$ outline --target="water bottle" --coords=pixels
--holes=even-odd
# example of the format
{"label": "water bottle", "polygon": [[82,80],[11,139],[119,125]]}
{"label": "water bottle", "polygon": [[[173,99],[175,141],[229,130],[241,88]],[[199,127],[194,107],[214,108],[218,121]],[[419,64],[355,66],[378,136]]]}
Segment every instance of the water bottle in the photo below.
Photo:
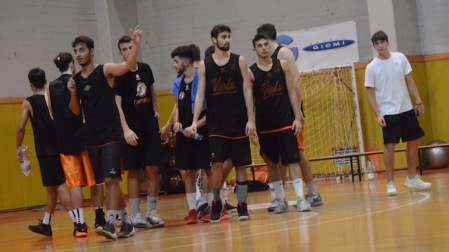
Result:
{"label": "water bottle", "polygon": [[200,133],[196,133],[190,137],[193,138],[193,139],[198,141],[202,141],[203,135],[199,134]]}
{"label": "water bottle", "polygon": [[372,160],[368,160],[368,179],[371,181],[373,181],[375,177],[374,170],[374,162],[373,164]]}
{"label": "water bottle", "polygon": [[[204,136],[198,133],[194,133],[196,134],[191,135],[190,139],[191,138],[198,141],[202,141],[203,137]],[[181,128],[177,131],[180,133],[184,132],[183,131],[183,129]]]}
{"label": "water bottle", "polygon": [[18,148],[17,153],[19,158],[19,162],[22,173],[26,176],[28,176],[30,173],[31,169],[31,165],[30,158],[28,152],[28,147],[24,145]]}

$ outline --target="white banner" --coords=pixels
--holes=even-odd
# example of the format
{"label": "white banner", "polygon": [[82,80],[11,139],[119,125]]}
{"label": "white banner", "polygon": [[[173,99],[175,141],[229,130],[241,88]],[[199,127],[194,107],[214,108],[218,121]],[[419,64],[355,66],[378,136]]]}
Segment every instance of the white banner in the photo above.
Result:
{"label": "white banner", "polygon": [[317,69],[350,64],[359,61],[359,56],[356,29],[356,25],[354,21],[347,21],[347,22],[312,28],[294,31],[279,32],[277,38],[277,42],[290,48],[293,52],[297,61],[299,71],[309,71]]}

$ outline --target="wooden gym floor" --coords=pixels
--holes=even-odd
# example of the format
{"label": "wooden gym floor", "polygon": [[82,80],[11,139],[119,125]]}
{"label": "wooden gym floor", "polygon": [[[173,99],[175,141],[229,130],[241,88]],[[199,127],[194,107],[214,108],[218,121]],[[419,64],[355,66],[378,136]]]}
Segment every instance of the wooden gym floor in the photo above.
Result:
{"label": "wooden gym floor", "polygon": [[[386,181],[383,174],[378,174],[375,181],[363,181],[352,183],[349,179],[339,180],[318,181],[317,185],[324,200],[323,206],[313,208],[312,212],[298,213],[292,206],[289,213],[275,214],[266,211],[270,197],[268,191],[248,193],[252,220],[244,222],[238,222],[236,213],[230,213],[230,221],[223,221],[217,224],[201,223],[194,225],[184,225],[183,217],[187,210],[187,204],[183,194],[163,196],[159,197],[158,213],[167,222],[166,227],[138,231],[134,237],[113,241],[97,236],[91,227],[87,238],[77,239],[72,236],[73,225],[64,211],[57,211],[52,219],[53,237],[44,237],[26,230],[28,225],[37,223],[37,219],[44,217],[42,212],[20,211],[0,214],[0,244],[5,251],[191,251],[259,251],[398,251],[449,251],[449,168],[424,172],[423,179],[433,184],[430,191],[412,192],[404,187],[405,172],[398,170],[395,174],[398,196],[386,196]],[[88,206],[85,210],[86,218],[92,228],[94,215],[92,207]],[[291,203],[295,200],[293,188],[287,184],[286,192]],[[236,203],[235,195],[230,195],[231,205]],[[146,202],[141,201],[142,210],[146,212]]]}

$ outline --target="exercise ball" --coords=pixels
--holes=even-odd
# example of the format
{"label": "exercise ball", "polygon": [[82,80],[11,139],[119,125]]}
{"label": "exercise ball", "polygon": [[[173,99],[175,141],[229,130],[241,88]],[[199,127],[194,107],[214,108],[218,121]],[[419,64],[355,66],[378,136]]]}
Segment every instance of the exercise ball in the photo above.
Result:
{"label": "exercise ball", "polygon": [[[426,168],[444,168],[448,166],[449,166],[449,146],[445,146],[447,147],[440,147],[428,148],[424,149],[421,151],[423,167]],[[445,144],[447,143],[441,140],[435,140],[430,142],[426,145],[434,145]]]}

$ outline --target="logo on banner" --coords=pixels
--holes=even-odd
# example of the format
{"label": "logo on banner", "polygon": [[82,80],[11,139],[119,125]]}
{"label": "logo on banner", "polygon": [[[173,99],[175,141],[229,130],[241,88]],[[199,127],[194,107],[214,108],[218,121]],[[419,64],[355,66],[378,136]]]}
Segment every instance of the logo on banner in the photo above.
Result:
{"label": "logo on banner", "polygon": [[[281,45],[285,45],[287,46],[291,44],[294,40],[293,38],[287,35],[278,35],[276,39],[277,43]],[[289,47],[289,49],[293,52],[295,59],[296,61],[298,57],[298,48],[296,47]]]}
{"label": "logo on banner", "polygon": [[320,51],[334,49],[348,46],[354,43],[354,40],[334,40],[336,41],[332,41],[314,44],[303,48],[304,51]]}

